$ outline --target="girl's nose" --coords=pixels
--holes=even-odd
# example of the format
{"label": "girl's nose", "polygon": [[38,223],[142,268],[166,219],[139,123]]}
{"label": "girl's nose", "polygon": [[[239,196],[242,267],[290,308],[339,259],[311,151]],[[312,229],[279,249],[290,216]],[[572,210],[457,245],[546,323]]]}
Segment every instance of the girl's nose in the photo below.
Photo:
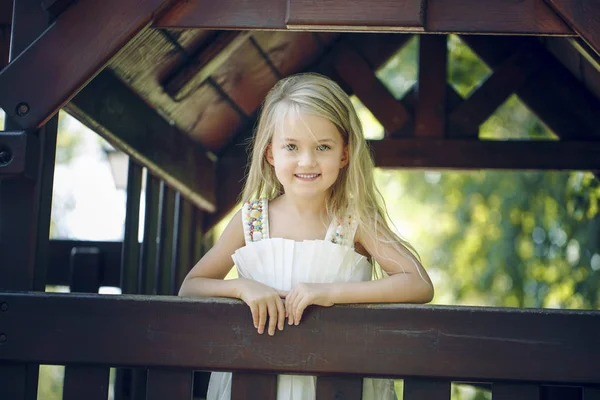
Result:
{"label": "girl's nose", "polygon": [[302,152],[299,157],[298,164],[300,166],[313,166],[315,163],[315,157],[313,153],[309,151],[305,151],[307,152]]}

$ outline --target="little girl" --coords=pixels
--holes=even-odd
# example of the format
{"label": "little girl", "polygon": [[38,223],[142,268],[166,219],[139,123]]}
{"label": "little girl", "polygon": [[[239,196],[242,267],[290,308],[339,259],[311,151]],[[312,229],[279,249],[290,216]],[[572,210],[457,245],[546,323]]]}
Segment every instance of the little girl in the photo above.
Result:
{"label": "little girl", "polygon": [[[180,296],[227,297],[242,299],[250,308],[255,328],[261,335],[266,329],[269,335],[284,329],[285,318],[289,325],[298,325],[308,305],[329,306],[346,303],[426,303],[433,298],[433,287],[426,272],[407,244],[392,231],[385,219],[386,213],[381,196],[374,184],[373,173],[374,165],[362,131],[360,122],[347,94],[332,80],[316,74],[299,74],[281,80],[271,90],[265,99],[253,142],[253,151],[249,173],[242,196],[243,206],[234,216],[213,248],[197,263],[184,280],[180,292]],[[316,378],[309,376],[279,375],[278,380],[278,399],[315,399]],[[392,381],[384,379],[364,379],[363,399],[395,399]],[[213,373],[209,385],[208,400],[229,400],[231,395],[231,373]],[[372,280],[374,259],[387,275],[384,279]],[[239,279],[222,280],[236,262]]]}

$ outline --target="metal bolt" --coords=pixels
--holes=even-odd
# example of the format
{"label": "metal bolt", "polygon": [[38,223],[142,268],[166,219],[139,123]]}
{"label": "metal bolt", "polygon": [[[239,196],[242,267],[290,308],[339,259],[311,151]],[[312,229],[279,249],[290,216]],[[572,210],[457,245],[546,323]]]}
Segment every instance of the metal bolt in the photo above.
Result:
{"label": "metal bolt", "polygon": [[29,106],[27,103],[19,103],[17,106],[16,111],[17,115],[22,117],[26,115],[30,111],[30,107]]}
{"label": "metal bolt", "polygon": [[2,148],[4,149],[0,149],[0,167],[6,166],[7,165],[11,162],[13,158],[12,153],[9,148]]}
{"label": "metal bolt", "polygon": [[4,302],[0,303],[0,311],[4,311],[3,312],[7,311],[9,307],[8,308],[8,303]]}
{"label": "metal bolt", "polygon": [[7,341],[7,337],[6,334],[2,333],[0,333],[0,343],[5,343]]}

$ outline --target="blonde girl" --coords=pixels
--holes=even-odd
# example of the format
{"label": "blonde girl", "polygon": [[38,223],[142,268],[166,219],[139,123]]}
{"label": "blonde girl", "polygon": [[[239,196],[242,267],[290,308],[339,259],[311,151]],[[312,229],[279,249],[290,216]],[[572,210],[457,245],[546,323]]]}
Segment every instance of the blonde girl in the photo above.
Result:
{"label": "blonde girl", "polygon": [[[253,140],[250,167],[242,196],[242,209],[236,213],[213,248],[194,266],[185,279],[180,291],[180,296],[228,297],[241,299],[250,307],[253,323],[260,335],[266,330],[270,336],[284,329],[286,317],[288,325],[299,325],[306,307],[311,305],[326,306],[348,303],[426,303],[433,298],[433,287],[426,272],[408,244],[390,229],[382,197],[374,184],[373,174],[374,166],[359,120],[347,94],[333,81],[323,76],[311,73],[291,76],[278,82],[266,96]],[[314,399],[315,377],[285,375],[278,378],[278,399]],[[392,383],[388,380],[364,379],[363,399],[394,399]],[[230,399],[231,374],[214,372],[209,387],[209,399]],[[372,281],[373,267],[378,263],[386,278]],[[222,280],[236,262],[239,279]]]}

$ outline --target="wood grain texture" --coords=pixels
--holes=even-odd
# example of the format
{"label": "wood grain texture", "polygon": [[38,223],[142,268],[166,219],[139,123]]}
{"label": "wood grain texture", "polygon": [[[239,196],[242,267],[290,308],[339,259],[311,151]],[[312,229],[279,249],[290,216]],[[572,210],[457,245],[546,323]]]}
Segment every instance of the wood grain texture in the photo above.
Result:
{"label": "wood grain texture", "polygon": [[[111,57],[152,21],[156,14],[169,4],[170,0],[107,0],[100,2],[90,2],[84,1],[75,3],[47,30],[29,47],[0,73],[0,85],[3,89],[0,98],[0,107],[23,128],[31,128],[40,127],[53,115],[108,62]],[[17,117],[17,105],[24,102],[29,105],[29,113]],[[94,24],[87,20],[90,15],[94,15]]]}
{"label": "wood grain texture", "polygon": [[[10,311],[1,316],[8,343],[0,347],[0,362],[41,360],[61,364],[82,363],[155,367],[262,372],[322,374],[357,374],[365,376],[435,376],[443,380],[506,380],[583,383],[599,382],[600,374],[596,364],[596,355],[600,354],[598,311],[496,309],[470,307],[392,305],[335,306],[330,308],[309,308],[300,326],[289,327],[271,337],[257,334],[251,322],[247,306],[240,301],[191,298],[60,294],[0,293],[0,302],[8,303]],[[354,329],[350,321],[358,321],[368,329]]]}
{"label": "wood grain texture", "polygon": [[590,45],[598,55],[600,53],[600,0],[587,0],[583,1],[561,0],[545,0],[567,23],[570,27]]}
{"label": "wood grain texture", "polygon": [[359,0],[288,0],[288,11],[286,24],[288,28],[310,29],[314,28],[340,30],[362,30],[371,31],[385,28],[389,30],[418,31],[423,30],[423,14],[424,0],[371,0],[367,2]]}
{"label": "wood grain texture", "polygon": [[153,368],[148,371],[146,394],[146,400],[162,400],[166,399],[175,400],[191,400],[193,388],[193,372],[188,370],[159,369]]}
{"label": "wood grain texture", "polygon": [[262,374],[242,372],[235,372],[232,377],[232,391],[231,398],[237,400],[252,400],[257,399],[272,400],[276,400],[277,396],[277,375],[271,374]]}
{"label": "wood grain texture", "polygon": [[325,400],[329,399],[342,400],[361,400],[362,398],[363,377],[343,376],[317,376],[316,399],[319,400]]}
{"label": "wood grain texture", "polygon": [[416,379],[413,378],[404,380],[404,400],[450,400],[451,388],[450,381],[445,381],[426,379]]}
{"label": "wood grain texture", "polygon": [[110,369],[107,367],[83,366],[66,366],[65,373],[63,395],[63,400],[78,400],[82,399],[91,400],[103,400],[107,399],[109,389],[109,375]]}
{"label": "wood grain texture", "polygon": [[507,0],[486,1],[476,0],[428,0],[426,13],[427,17],[425,27],[428,32],[499,33],[551,35],[571,35],[575,33],[541,0],[521,0],[517,1]]}
{"label": "wood grain texture", "polygon": [[419,137],[434,137],[441,138],[445,136],[446,130],[446,113],[447,63],[448,55],[446,35],[424,35],[420,38],[419,47],[418,95],[415,115],[414,136]]}

